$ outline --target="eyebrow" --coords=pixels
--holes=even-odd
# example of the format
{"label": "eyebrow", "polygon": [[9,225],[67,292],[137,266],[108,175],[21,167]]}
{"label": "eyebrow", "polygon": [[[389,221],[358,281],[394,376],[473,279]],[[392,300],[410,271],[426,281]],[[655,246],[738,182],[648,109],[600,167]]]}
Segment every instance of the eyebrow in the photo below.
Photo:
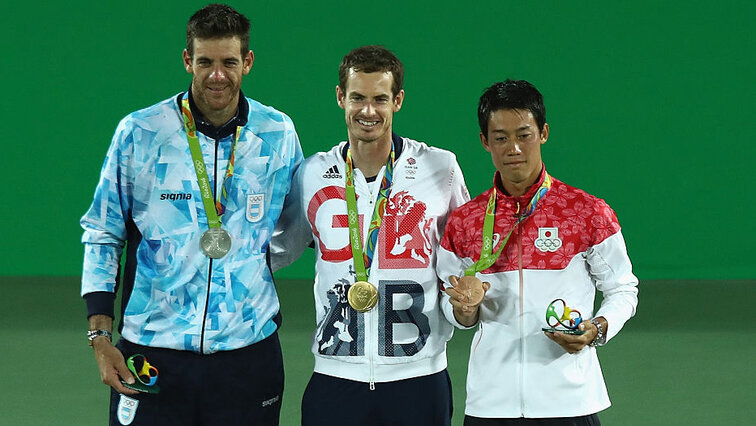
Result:
{"label": "eyebrow", "polygon": [[[366,98],[368,98],[368,96],[360,92],[355,90],[352,90],[347,92],[347,96],[358,96]],[[391,95],[386,93],[381,93],[383,94],[378,94],[372,97],[376,99],[383,98],[391,99]]]}
{"label": "eyebrow", "polygon": [[[523,131],[528,130],[532,130],[533,128],[531,125],[527,124],[516,129],[515,132]],[[497,133],[508,133],[508,131],[504,129],[491,129],[492,132]]]}
{"label": "eyebrow", "polygon": [[[228,57],[219,59],[219,61],[224,62],[232,61],[239,62],[240,60],[239,58],[232,56]],[[196,59],[197,61],[202,60],[213,62],[213,59],[207,56],[197,56]]]}

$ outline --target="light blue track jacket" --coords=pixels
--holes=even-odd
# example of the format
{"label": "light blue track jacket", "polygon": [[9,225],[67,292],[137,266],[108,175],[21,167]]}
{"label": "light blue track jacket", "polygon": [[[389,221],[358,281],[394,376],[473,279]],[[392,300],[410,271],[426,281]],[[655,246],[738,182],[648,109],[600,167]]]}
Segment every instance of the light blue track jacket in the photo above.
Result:
{"label": "light blue track jacket", "polygon": [[[107,154],[91,207],[81,220],[85,250],[81,293],[115,292],[122,252],[128,240],[126,265],[120,278],[125,300],[121,335],[129,341],[143,345],[207,353],[241,348],[262,340],[275,332],[279,303],[266,257],[271,236],[289,190],[293,174],[303,158],[300,144],[291,119],[283,113],[246,97],[248,116],[237,145],[234,171],[222,223],[233,239],[230,253],[219,259],[210,259],[200,250],[200,237],[209,227],[197,181],[180,109],[175,96],[129,115],[119,123]],[[208,176],[216,197],[222,185],[232,148],[234,135],[215,140],[197,131]]]}

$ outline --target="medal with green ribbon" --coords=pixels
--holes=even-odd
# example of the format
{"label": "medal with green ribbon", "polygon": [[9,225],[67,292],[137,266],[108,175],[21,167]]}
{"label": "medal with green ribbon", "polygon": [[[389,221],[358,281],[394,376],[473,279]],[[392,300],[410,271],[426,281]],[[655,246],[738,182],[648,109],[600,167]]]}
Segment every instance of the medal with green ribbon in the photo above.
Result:
{"label": "medal with green ribbon", "polygon": [[385,171],[376,200],[366,242],[364,251],[360,232],[354,182],[353,162],[351,155],[351,148],[347,148],[346,163],[346,178],[345,187],[348,215],[349,235],[357,281],[350,287],[347,296],[351,307],[360,312],[367,312],[377,304],[378,295],[376,287],[368,282],[368,276],[373,257],[379,231],[390,193],[391,189],[393,173],[394,153],[393,145],[386,166]]}
{"label": "medal with green ribbon", "polygon": [[228,232],[221,227],[221,219],[225,209],[225,205],[234,171],[235,151],[240,135],[242,127],[237,127],[229,161],[221,190],[215,202],[213,200],[213,195],[202,154],[196,130],[196,126],[190,108],[187,93],[182,100],[182,112],[187,138],[202,199],[208,222],[209,229],[204,232],[200,240],[200,249],[209,257],[215,259],[225,256],[230,250],[232,241]]}
{"label": "medal with green ribbon", "polygon": [[546,173],[542,184],[536,191],[531,200],[522,213],[517,212],[518,218],[515,223],[507,234],[502,240],[497,250],[493,252],[493,233],[497,191],[495,185],[492,191],[487,205],[482,234],[482,243],[481,252],[479,260],[466,269],[464,275],[467,276],[473,276],[478,272],[485,270],[495,263],[500,256],[512,233],[517,226],[534,212],[537,204],[545,195],[552,186],[552,180],[549,174]]}

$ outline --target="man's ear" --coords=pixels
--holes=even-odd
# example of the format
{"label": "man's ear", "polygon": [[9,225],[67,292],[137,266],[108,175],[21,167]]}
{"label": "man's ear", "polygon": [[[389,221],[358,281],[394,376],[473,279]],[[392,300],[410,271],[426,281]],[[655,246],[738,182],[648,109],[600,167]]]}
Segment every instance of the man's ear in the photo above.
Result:
{"label": "man's ear", "polygon": [[247,75],[250,71],[253,65],[254,59],[254,54],[252,50],[248,50],[248,52],[243,61],[243,75]]}
{"label": "man's ear", "polygon": [[402,89],[395,97],[393,101],[393,112],[397,112],[401,109],[405,95],[405,93],[403,89]]}
{"label": "man's ear", "polygon": [[184,48],[182,55],[184,66],[187,73],[193,74],[192,59],[191,55],[186,48],[185,50]]}
{"label": "man's ear", "polygon": [[344,93],[341,89],[339,85],[336,85],[336,89],[337,103],[338,104],[340,108],[345,109],[344,101],[345,97]]}
{"label": "man's ear", "polygon": [[549,127],[548,123],[544,123],[544,125],[543,130],[539,133],[541,133],[541,138],[540,145],[545,144],[549,136]]}
{"label": "man's ear", "polygon": [[482,130],[479,134],[479,137],[482,145],[487,152],[491,152],[491,149],[486,137],[483,133]]}

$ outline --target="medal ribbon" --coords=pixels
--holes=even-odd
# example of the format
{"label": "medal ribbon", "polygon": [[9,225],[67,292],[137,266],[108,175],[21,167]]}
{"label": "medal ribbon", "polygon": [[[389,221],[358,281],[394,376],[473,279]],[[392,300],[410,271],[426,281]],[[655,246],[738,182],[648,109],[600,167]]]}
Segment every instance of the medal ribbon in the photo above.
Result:
{"label": "medal ribbon", "polygon": [[546,173],[542,184],[537,190],[522,213],[519,212],[519,204],[518,207],[518,219],[501,242],[497,250],[493,253],[493,231],[497,192],[495,185],[488,201],[485,218],[484,220],[481,252],[479,260],[466,269],[464,275],[467,276],[473,276],[478,272],[485,270],[495,263],[500,256],[512,233],[517,226],[534,212],[537,204],[545,195],[552,186],[552,180],[549,174]]}
{"label": "medal ribbon", "polygon": [[364,252],[358,221],[358,215],[354,183],[353,162],[351,156],[351,148],[347,149],[346,164],[346,177],[345,188],[348,214],[349,234],[355,269],[358,281],[367,281],[382,218],[385,211],[391,189],[393,173],[394,152],[393,145],[385,170],[374,208]]}
{"label": "medal ribbon", "polygon": [[213,204],[213,198],[212,191],[199,143],[199,139],[196,133],[196,126],[191,112],[186,93],[182,101],[182,112],[185,128],[199,188],[201,193],[204,207],[210,228],[220,228],[221,224],[221,217],[225,211],[225,204],[233,175],[235,160],[235,151],[240,135],[242,127],[238,126],[236,130],[235,137],[229,161],[224,178],[223,185],[216,201]]}

